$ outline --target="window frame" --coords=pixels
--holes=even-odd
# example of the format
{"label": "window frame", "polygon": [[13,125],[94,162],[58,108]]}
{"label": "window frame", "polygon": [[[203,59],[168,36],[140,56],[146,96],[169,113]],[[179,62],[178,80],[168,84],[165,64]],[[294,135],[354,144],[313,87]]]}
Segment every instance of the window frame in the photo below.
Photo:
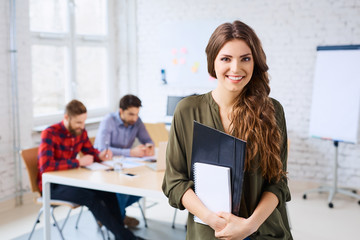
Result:
{"label": "window frame", "polygon": [[[103,36],[97,35],[75,34],[75,10],[73,15],[71,15],[72,10],[73,0],[67,0],[68,7],[67,24],[67,32],[63,33],[57,33],[33,31],[29,28],[31,39],[30,48],[35,45],[54,46],[65,46],[67,53],[67,65],[66,66],[69,70],[68,74],[69,74],[65,84],[65,104],[75,97],[76,99],[76,94],[74,90],[71,86],[76,83],[76,71],[77,67],[76,56],[76,51],[77,47],[85,46],[104,47],[107,53],[107,59],[106,100],[105,107],[95,108],[91,108],[87,105],[88,115],[87,122],[92,123],[95,121],[100,121],[100,118],[112,110],[115,104],[113,101],[116,89],[113,87],[115,84],[115,66],[114,55],[115,51],[114,42],[113,20],[114,18],[112,9],[114,4],[112,0],[105,0],[107,4],[107,17],[106,21],[107,25],[107,35]],[[32,114],[33,117],[34,129],[41,128],[44,126],[63,120],[64,110],[60,110],[49,114],[39,115]]]}

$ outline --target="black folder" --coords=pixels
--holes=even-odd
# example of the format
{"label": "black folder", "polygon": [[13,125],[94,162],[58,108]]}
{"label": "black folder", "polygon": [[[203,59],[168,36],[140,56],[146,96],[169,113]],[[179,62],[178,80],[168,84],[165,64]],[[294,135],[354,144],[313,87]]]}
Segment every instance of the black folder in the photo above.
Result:
{"label": "black folder", "polygon": [[242,191],[244,172],[244,166],[246,147],[246,142],[220,131],[194,121],[192,153],[191,179],[194,180],[194,176],[193,167],[195,162],[205,163],[228,167],[231,169],[231,182],[232,204],[232,214],[238,216],[239,214]]}

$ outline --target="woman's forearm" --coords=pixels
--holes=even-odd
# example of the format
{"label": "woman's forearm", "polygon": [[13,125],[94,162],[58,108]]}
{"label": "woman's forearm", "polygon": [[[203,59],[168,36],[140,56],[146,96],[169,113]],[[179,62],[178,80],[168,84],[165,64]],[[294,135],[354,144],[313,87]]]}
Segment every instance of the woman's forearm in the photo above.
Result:
{"label": "woman's forearm", "polygon": [[205,223],[207,224],[216,231],[220,231],[222,229],[226,226],[226,220],[222,218],[221,218],[214,212],[210,210],[204,205],[191,188],[184,193],[184,194],[182,198],[182,203],[187,210],[191,213],[199,218]]}
{"label": "woman's forearm", "polygon": [[194,215],[198,217],[203,221],[206,222],[206,220],[207,216],[211,214],[212,212],[207,208],[205,206],[197,196],[194,191],[190,188],[184,193],[184,194],[182,198],[182,203],[187,210]]}
{"label": "woman's forearm", "polygon": [[253,213],[248,219],[250,220],[251,224],[254,228],[253,230],[256,231],[261,225],[271,214],[277,206],[279,202],[279,201],[276,195],[270,192],[263,192],[262,196],[258,205]]}

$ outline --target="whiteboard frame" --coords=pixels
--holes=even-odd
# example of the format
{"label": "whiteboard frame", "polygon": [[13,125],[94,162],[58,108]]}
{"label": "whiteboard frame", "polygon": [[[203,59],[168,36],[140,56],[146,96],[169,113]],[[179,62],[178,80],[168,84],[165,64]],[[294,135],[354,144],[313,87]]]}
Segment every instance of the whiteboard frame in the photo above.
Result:
{"label": "whiteboard frame", "polygon": [[317,57],[315,70],[310,121],[309,134],[312,137],[342,142],[358,143],[358,133],[360,102],[360,45],[343,45],[341,46],[321,46],[317,47]]}

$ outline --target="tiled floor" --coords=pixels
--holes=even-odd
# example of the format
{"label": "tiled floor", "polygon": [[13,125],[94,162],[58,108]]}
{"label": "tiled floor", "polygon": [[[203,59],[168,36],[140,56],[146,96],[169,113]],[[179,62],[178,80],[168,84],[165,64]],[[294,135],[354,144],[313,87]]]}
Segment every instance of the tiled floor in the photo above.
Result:
{"label": "tiled floor", "polygon": [[[307,200],[302,199],[303,191],[318,186],[315,184],[296,181],[290,181],[289,185],[292,193],[292,201],[288,203],[288,207],[292,228],[292,233],[295,240],[324,240],[353,239],[360,239],[360,235],[358,231],[360,220],[360,206],[357,200],[339,194],[335,196],[334,202],[334,208],[330,209],[327,204],[328,193],[320,194],[317,193],[309,194]],[[174,210],[164,201],[157,204],[157,205],[147,210],[147,218],[149,221],[149,228],[145,229],[142,222],[139,228],[135,232],[136,234],[151,240],[164,239],[172,239],[176,240],[185,239],[185,227],[187,213],[183,211],[178,211],[175,231],[171,226]],[[0,239],[13,239],[20,240],[27,239],[25,234],[29,233],[36,217],[39,206],[29,204],[0,214]],[[79,229],[75,231],[73,222],[68,222],[64,234],[66,239],[103,239],[96,228],[94,220],[91,216],[82,216],[80,223]],[[141,219],[139,210],[136,206],[128,208],[128,215]],[[39,229],[33,239],[42,239],[41,222],[37,228]],[[56,215],[60,220],[65,214],[65,209],[57,209]],[[53,239],[59,239],[57,231],[53,231],[52,235]],[[150,203],[155,199],[148,199],[148,203]],[[74,221],[75,217],[74,215],[71,220]],[[74,214],[78,214],[75,210]]]}

